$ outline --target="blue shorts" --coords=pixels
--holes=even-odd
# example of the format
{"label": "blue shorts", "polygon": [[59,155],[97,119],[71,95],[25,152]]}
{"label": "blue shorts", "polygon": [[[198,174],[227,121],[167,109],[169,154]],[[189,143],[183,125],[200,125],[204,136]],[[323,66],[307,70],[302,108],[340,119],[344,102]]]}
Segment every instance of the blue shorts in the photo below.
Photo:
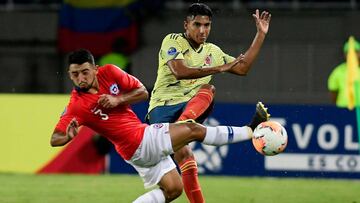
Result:
{"label": "blue shorts", "polygon": [[160,123],[172,123],[176,121],[180,116],[184,109],[187,104],[187,102],[185,102],[178,104],[174,105],[162,106],[158,106],[152,109],[148,114],[146,119],[149,124]]}
{"label": "blue shorts", "polygon": [[[162,106],[158,106],[154,108],[147,114],[146,118],[146,122],[150,124],[159,123],[172,123],[176,122],[184,110],[188,102],[184,102],[179,104],[174,105]],[[199,123],[203,123],[203,122],[210,114],[211,113],[214,106],[214,102],[212,102],[208,108],[204,113],[194,120]]]}

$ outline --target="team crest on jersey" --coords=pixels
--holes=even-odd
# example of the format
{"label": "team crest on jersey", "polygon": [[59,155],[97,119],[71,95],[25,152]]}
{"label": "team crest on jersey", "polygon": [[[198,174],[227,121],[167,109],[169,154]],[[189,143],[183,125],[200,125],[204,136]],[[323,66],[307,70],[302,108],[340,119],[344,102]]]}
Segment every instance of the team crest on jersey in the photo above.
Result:
{"label": "team crest on jersey", "polygon": [[114,95],[118,95],[119,91],[118,85],[116,84],[112,84],[110,87],[110,93]]}
{"label": "team crest on jersey", "polygon": [[156,123],[158,124],[153,124],[154,128],[159,129],[163,127],[164,125],[161,123]]}
{"label": "team crest on jersey", "polygon": [[212,64],[212,57],[213,56],[209,55],[205,58],[205,62],[204,62],[206,66],[208,66]]}
{"label": "team crest on jersey", "polygon": [[175,47],[170,47],[168,51],[167,52],[168,55],[175,55],[177,51]]}

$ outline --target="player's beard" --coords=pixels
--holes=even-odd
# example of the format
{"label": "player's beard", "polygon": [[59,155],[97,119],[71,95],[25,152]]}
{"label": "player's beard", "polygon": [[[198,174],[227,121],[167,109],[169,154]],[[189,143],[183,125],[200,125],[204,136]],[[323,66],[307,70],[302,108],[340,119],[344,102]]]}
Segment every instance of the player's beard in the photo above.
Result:
{"label": "player's beard", "polygon": [[94,78],[90,84],[86,87],[82,87],[75,85],[75,89],[78,91],[83,92],[88,92],[88,91],[93,85],[95,80],[95,76]]}

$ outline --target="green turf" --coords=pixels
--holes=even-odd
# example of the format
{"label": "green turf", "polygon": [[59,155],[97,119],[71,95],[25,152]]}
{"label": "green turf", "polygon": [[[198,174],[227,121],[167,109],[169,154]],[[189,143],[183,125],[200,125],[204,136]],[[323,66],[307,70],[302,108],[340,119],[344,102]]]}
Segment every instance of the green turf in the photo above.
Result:
{"label": "green turf", "polygon": [[[82,175],[29,175],[7,174],[0,174],[0,203],[65,203],[69,202],[74,203],[119,203],[132,202],[136,197],[145,192],[139,177],[135,176],[119,175],[98,175],[94,176]],[[201,176],[200,179],[205,196],[208,203],[230,203],[234,202],[249,203],[360,203],[360,180],[350,180],[301,179],[252,178],[230,177],[217,177]],[[173,202],[187,202],[183,194],[179,199]]]}

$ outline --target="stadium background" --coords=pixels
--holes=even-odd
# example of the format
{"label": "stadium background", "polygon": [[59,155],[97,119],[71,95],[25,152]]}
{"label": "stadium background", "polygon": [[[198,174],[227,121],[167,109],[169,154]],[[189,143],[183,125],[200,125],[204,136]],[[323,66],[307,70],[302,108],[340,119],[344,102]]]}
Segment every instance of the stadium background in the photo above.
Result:
{"label": "stadium background", "polygon": [[[246,170],[224,171],[218,170],[216,174],[244,175],[307,176],[341,177],[358,178],[360,162],[357,149],[356,125],[353,112],[344,111],[334,108],[330,103],[327,88],[327,79],[332,69],[343,60],[342,46],[350,35],[360,38],[360,28],[358,24],[360,3],[354,0],[348,1],[302,1],[298,0],[280,1],[234,1],[209,1],[209,5],[216,11],[209,41],[216,43],[225,51],[235,55],[249,46],[256,30],[251,14],[256,8],[269,10],[273,15],[269,34],[253,69],[247,77],[241,78],[227,74],[215,76],[213,82],[217,89],[216,101],[218,105],[212,122],[219,122],[223,124],[241,124],[251,113],[251,105],[260,99],[276,109],[273,113],[279,119],[288,119],[289,135],[292,140],[306,140],[306,128],[314,132],[305,144],[293,142],[289,144],[289,153],[315,154],[312,160],[318,160],[319,166],[307,166],[310,173],[296,173],[297,168],[278,168],[272,172],[264,169],[264,160],[250,151],[245,151],[249,158],[239,162],[248,164],[253,157],[261,162],[253,162],[248,168],[262,168],[254,174]],[[50,134],[67,101],[67,94],[71,89],[71,85],[67,77],[64,65],[64,55],[71,47],[67,42],[77,42],[73,39],[96,39],[99,46],[89,48],[99,56],[110,48],[106,46],[116,36],[123,36],[132,42],[130,51],[134,75],[140,79],[151,90],[156,77],[157,54],[162,38],[169,32],[183,32],[182,20],[183,12],[190,1],[103,1],[99,3],[95,1],[15,1],[0,1],[0,65],[1,69],[0,82],[0,100],[2,139],[0,146],[0,172],[36,173],[57,155],[63,148],[50,148],[49,143]],[[81,16],[92,12],[120,13],[125,10],[135,12],[124,21],[121,15],[110,16],[122,22],[114,27],[101,26],[102,18],[94,19],[93,28],[82,21]],[[340,158],[347,161],[346,169],[322,167],[324,154],[344,154]],[[127,172],[113,153],[110,157],[114,164],[105,170],[112,172]],[[331,128],[323,134],[319,133],[323,126],[328,127],[329,122],[340,134],[336,138]],[[102,160],[93,161],[97,168],[86,173],[95,173],[103,169]],[[142,119],[147,104],[141,104],[135,107]],[[222,151],[218,150],[214,160],[222,159]],[[300,139],[295,132],[298,123],[300,127]],[[226,114],[229,108],[240,109]],[[235,121],[240,113],[245,117]],[[74,19],[68,17],[77,15],[81,17]],[[322,139],[325,145],[316,144]],[[236,157],[229,157],[230,164]],[[330,170],[341,170],[333,174]],[[249,144],[243,148],[251,148]],[[205,170],[215,166],[207,166]]]}

